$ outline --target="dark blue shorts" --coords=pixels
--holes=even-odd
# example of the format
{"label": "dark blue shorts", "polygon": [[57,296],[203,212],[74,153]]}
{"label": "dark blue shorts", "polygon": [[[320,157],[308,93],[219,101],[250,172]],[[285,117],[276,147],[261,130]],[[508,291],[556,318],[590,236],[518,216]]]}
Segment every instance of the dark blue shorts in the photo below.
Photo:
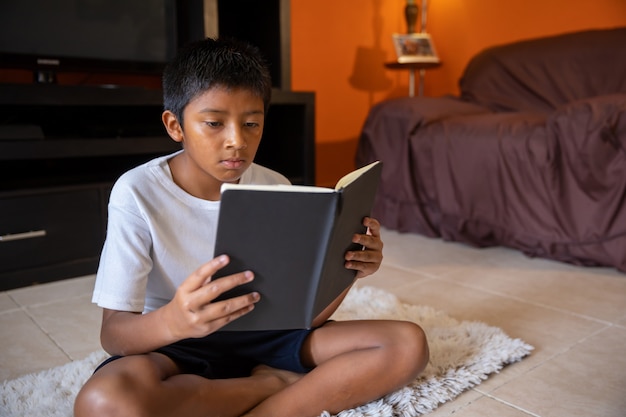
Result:
{"label": "dark blue shorts", "polygon": [[[311,333],[312,329],[305,330],[267,331],[225,331],[212,334],[203,338],[191,339],[186,339],[158,349],[154,352],[162,353],[167,356],[177,364],[182,373],[199,375],[211,379],[219,379],[249,376],[256,365],[263,364],[275,368],[301,373],[308,373],[311,369],[302,365],[300,352],[302,345],[307,336]],[[96,371],[107,364],[122,357],[113,355],[97,367]]]}

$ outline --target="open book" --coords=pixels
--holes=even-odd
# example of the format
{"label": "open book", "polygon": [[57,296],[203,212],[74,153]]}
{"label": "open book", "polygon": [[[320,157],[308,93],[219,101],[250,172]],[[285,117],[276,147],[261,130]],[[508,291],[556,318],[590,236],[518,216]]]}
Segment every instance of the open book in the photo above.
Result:
{"label": "open book", "polygon": [[215,255],[228,254],[232,262],[217,273],[216,278],[247,270],[255,272],[254,281],[227,292],[220,299],[257,291],[262,296],[253,311],[225,326],[222,330],[265,330],[309,328],[313,320],[354,281],[356,271],[344,268],[346,251],[363,249],[360,245],[352,244],[352,238],[355,233],[366,233],[362,218],[370,215],[382,168],[381,162],[375,162],[341,177],[334,189],[321,187],[293,185],[223,185],[215,250]]}

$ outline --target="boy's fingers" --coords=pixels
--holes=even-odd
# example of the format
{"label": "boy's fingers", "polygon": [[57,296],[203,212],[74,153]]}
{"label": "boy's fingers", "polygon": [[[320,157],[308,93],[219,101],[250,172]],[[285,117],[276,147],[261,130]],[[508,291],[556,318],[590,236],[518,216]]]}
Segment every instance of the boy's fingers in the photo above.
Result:
{"label": "boy's fingers", "polygon": [[355,234],[353,237],[352,242],[363,246],[365,250],[382,252],[383,247],[383,243],[381,239],[377,236],[373,234],[371,235],[367,234],[365,235],[359,234]]}
{"label": "boy's fingers", "polygon": [[218,326],[221,327],[228,322],[248,312],[254,308],[254,304],[261,298],[258,293],[255,292],[245,295],[217,302],[211,303],[205,307],[205,313],[212,318],[212,322],[217,323],[224,322]]}
{"label": "boy's fingers", "polygon": [[368,227],[368,234],[369,234],[376,237],[380,237],[380,224],[377,220],[370,217],[366,217],[364,220],[363,224],[367,227]]}
{"label": "boy's fingers", "polygon": [[250,271],[243,272],[231,275],[212,281],[198,289],[194,294],[199,305],[205,305],[210,303],[222,294],[238,286],[248,283],[254,279],[254,274]]}
{"label": "boy's fingers", "polygon": [[224,255],[221,255],[204,264],[194,271],[178,288],[186,292],[192,292],[200,288],[220,269],[228,264],[229,260],[228,256]]}

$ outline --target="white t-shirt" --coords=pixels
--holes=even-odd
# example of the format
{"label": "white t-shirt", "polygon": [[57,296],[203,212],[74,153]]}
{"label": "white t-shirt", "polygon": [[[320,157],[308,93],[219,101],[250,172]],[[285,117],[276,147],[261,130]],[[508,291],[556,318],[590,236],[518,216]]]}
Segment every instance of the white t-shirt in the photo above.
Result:
{"label": "white t-shirt", "polygon": [[[113,188],[109,201],[107,234],[100,261],[92,301],[101,307],[114,310],[137,312],[152,311],[168,303],[173,297],[178,286],[199,266],[213,258],[219,206],[219,201],[207,201],[190,195],[174,183],[167,161],[175,154],[152,160],[127,172],[118,179]],[[244,173],[240,180],[241,184],[289,184],[288,179],[276,172],[253,163]]]}

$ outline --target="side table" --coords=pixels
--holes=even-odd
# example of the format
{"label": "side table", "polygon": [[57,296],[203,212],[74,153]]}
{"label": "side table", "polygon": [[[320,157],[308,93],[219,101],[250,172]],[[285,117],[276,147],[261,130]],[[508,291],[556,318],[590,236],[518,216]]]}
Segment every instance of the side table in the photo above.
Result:
{"label": "side table", "polygon": [[415,71],[418,70],[420,78],[419,81],[419,87],[418,92],[419,96],[423,96],[424,86],[424,80],[425,70],[440,67],[442,62],[410,62],[402,63],[395,61],[391,62],[387,62],[384,64],[386,68],[394,70],[409,70],[409,97],[415,97]]}

